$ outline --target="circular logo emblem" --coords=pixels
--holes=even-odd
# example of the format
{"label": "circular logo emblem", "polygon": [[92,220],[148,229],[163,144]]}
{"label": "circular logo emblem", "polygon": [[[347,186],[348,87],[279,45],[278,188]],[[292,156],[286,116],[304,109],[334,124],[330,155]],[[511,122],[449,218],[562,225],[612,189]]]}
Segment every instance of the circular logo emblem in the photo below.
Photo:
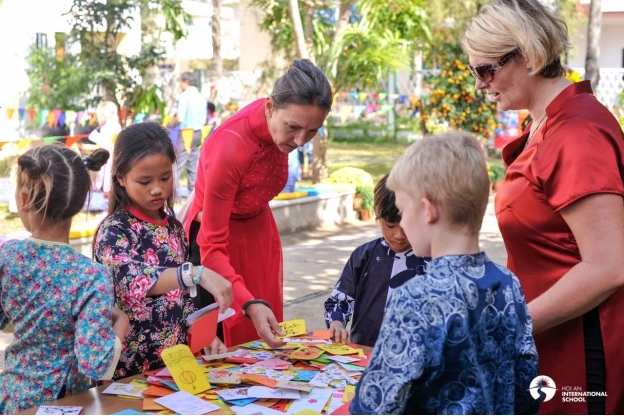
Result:
{"label": "circular logo emblem", "polygon": [[547,376],[541,375],[532,380],[530,384],[529,390],[532,397],[536,400],[540,399],[541,402],[546,402],[552,399],[556,392],[556,385],[552,378]]}

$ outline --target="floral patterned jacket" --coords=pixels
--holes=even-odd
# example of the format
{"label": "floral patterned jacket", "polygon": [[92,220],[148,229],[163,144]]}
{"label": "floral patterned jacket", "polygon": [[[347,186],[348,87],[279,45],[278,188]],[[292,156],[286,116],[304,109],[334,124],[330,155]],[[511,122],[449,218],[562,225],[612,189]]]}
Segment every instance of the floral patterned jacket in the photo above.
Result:
{"label": "floral patterned jacket", "polygon": [[169,216],[160,221],[149,219],[138,210],[133,208],[127,208],[111,215],[101,225],[96,236],[94,247],[94,258],[110,270],[114,279],[116,305],[129,316],[130,325],[115,375],[116,379],[134,375],[164,366],[159,354],[163,349],[181,343],[186,343],[187,328],[185,318],[196,309],[187,291],[176,289],[165,294],[156,296],[148,296],[147,293],[165,269],[181,265],[187,257],[188,249],[182,225],[175,217]]}

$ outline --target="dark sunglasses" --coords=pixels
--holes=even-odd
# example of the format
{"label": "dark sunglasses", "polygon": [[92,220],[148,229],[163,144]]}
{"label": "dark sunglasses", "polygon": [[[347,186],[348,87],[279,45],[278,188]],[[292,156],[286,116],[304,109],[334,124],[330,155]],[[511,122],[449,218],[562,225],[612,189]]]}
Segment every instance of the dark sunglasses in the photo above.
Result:
{"label": "dark sunglasses", "polygon": [[495,73],[499,70],[515,56],[519,51],[517,48],[501,57],[495,63],[491,64],[481,64],[474,66],[468,65],[468,68],[472,75],[483,82],[490,83],[494,78]]}

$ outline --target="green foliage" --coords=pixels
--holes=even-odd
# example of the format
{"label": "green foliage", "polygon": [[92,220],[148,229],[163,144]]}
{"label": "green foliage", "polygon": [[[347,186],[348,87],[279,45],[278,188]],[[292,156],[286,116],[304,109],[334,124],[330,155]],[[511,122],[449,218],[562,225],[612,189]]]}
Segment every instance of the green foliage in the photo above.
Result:
{"label": "green foliage", "polygon": [[135,89],[127,107],[131,113],[138,114],[142,113],[150,115],[154,114],[165,115],[165,104],[162,91],[158,86],[152,85],[151,87],[139,86]]}
{"label": "green foliage", "polygon": [[503,180],[505,176],[506,172],[506,171],[505,167],[499,164],[488,163],[487,168],[489,179],[491,183],[499,182]]}
{"label": "green foliage", "polygon": [[356,188],[356,193],[362,194],[365,188],[374,188],[374,184],[372,176],[367,172],[362,169],[350,167],[345,167],[334,171],[329,177],[327,181],[337,183],[346,183],[354,185]]}
{"label": "green foliage", "polygon": [[[374,86],[391,71],[396,71],[408,67],[410,63],[410,54],[419,45],[430,36],[429,22],[423,8],[424,0],[343,0],[339,3],[328,0],[320,0],[313,2],[301,2],[300,7],[304,32],[313,35],[307,39],[313,61],[327,74],[335,90]],[[296,58],[294,31],[287,0],[252,0],[252,5],[261,9],[265,14],[260,28],[270,34],[272,47],[275,52],[280,52],[289,60]],[[337,7],[348,10],[355,8],[355,15],[350,12],[343,31],[341,23],[335,21],[333,10]],[[306,16],[314,17],[306,20]]]}
{"label": "green foliage", "polygon": [[361,209],[365,210],[370,211],[374,209],[374,188],[371,186],[364,186],[366,187],[361,187],[359,193],[362,199]]}
{"label": "green foliage", "polygon": [[[88,83],[91,90],[103,91],[104,98],[122,105],[132,105],[137,98],[135,90],[142,82],[141,76],[145,74],[147,69],[163,61],[165,51],[163,43],[153,24],[143,30],[150,30],[149,39],[144,38],[139,56],[127,57],[117,53],[117,47],[125,32],[135,23],[134,16],[140,11],[143,18],[153,18],[157,13],[162,13],[165,19],[165,32],[171,33],[176,41],[187,34],[186,25],[190,20],[190,16],[182,8],[181,0],[73,0],[68,15],[72,29],[70,35],[71,40],[80,44],[79,60],[88,76]],[[94,104],[103,97],[97,97],[89,104]]]}
{"label": "green foliage", "polygon": [[58,59],[53,49],[37,48],[33,45],[29,50],[27,61],[29,67],[27,71],[30,81],[28,106],[38,109],[52,109],[75,110],[80,108],[88,92],[88,85],[87,74],[75,56],[66,53],[64,57]]}
{"label": "green foliage", "polygon": [[458,41],[459,32],[449,29],[438,29],[436,33],[436,41],[431,46],[431,50],[424,58],[426,68],[439,70],[432,75],[425,78],[426,87],[430,94],[422,100],[422,117],[426,124],[428,129],[432,130],[447,122],[450,129],[467,131],[486,141],[493,134],[497,124],[495,104],[487,102],[485,94],[476,89],[474,80],[467,67],[468,57],[463,51]]}

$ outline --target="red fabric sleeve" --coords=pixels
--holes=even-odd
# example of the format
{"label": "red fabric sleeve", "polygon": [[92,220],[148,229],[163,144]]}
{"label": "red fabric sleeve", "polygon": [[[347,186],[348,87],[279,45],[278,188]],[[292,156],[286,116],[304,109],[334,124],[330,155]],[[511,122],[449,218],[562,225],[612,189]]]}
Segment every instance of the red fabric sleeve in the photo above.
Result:
{"label": "red fabric sleeve", "polygon": [[621,135],[617,135],[608,120],[593,120],[589,117],[578,117],[572,118],[559,118],[560,122],[549,125],[544,141],[540,144],[532,164],[532,170],[541,186],[548,203],[556,212],[586,196],[599,193],[612,193],[624,195],[624,186],[622,180],[623,158],[624,145]]}
{"label": "red fabric sleeve", "polygon": [[253,298],[246,286],[243,279],[231,265],[230,258],[227,248],[229,233],[229,222],[239,185],[245,173],[252,162],[256,149],[236,131],[230,130],[220,131],[220,137],[213,137],[207,142],[208,146],[204,151],[203,175],[205,179],[202,217],[201,226],[198,237],[198,244],[200,248],[202,265],[211,269],[228,279],[233,285],[234,300],[231,307],[237,312],[237,319],[242,316],[241,309],[244,303]]}

